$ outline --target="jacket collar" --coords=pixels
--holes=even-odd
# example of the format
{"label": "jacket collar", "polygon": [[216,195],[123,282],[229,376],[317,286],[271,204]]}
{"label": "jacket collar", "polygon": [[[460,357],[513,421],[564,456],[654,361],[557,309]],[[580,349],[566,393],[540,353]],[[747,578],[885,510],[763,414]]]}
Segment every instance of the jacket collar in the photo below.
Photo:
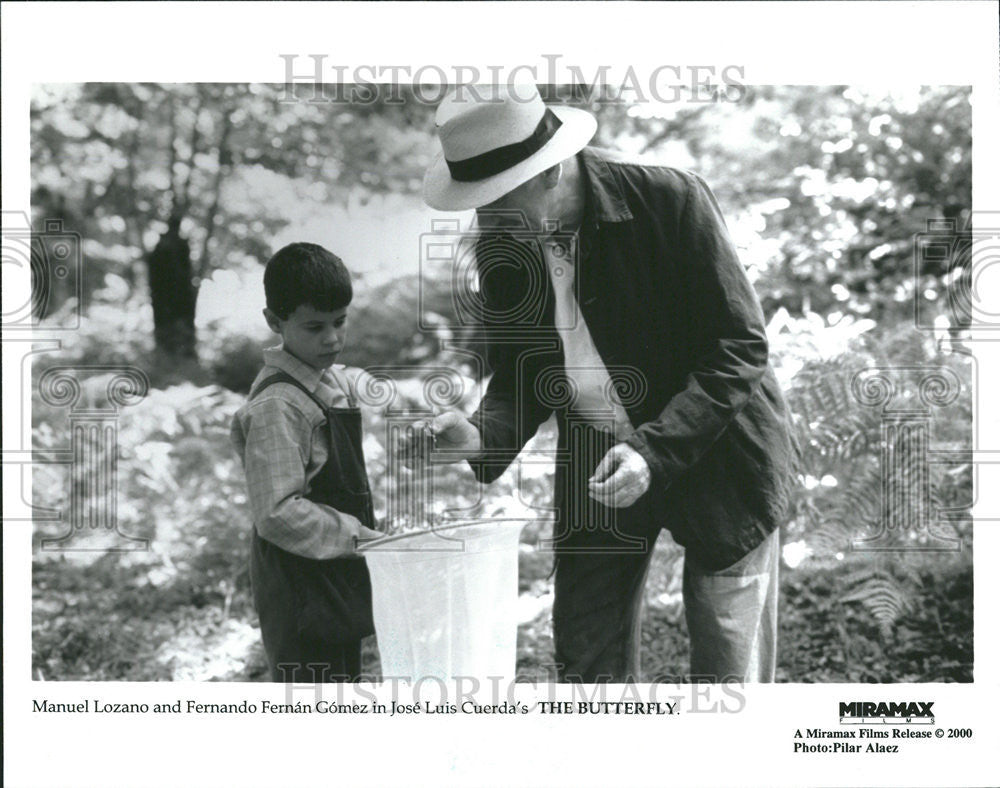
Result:
{"label": "jacket collar", "polygon": [[265,349],[263,354],[266,366],[271,367],[289,374],[314,394],[319,393],[323,371],[317,370],[301,361],[280,346]]}
{"label": "jacket collar", "polygon": [[623,194],[611,170],[607,160],[599,149],[585,146],[578,155],[586,180],[588,211],[593,218],[601,222],[618,222],[632,220],[633,216],[627,205]]}

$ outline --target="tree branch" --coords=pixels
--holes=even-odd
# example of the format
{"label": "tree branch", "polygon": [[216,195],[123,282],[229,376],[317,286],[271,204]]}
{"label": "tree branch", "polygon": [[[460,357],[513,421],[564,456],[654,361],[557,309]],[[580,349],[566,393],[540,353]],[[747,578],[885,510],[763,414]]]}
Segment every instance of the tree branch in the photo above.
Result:
{"label": "tree branch", "polygon": [[177,153],[176,146],[177,134],[176,111],[175,102],[173,93],[169,92],[167,94],[170,135],[169,142],[169,153],[168,172],[171,195],[171,208],[170,213],[173,214],[181,207],[178,204],[178,186],[176,182],[176,175]]}
{"label": "tree branch", "polygon": [[[124,211],[124,219],[126,226],[126,232],[134,246],[140,250],[140,258],[145,257],[149,250],[145,246],[142,230],[139,224],[136,208],[139,202],[136,187],[136,162],[139,152],[141,140],[141,134],[145,113],[145,105],[139,104],[134,115],[137,124],[130,136],[129,143],[126,153],[126,184],[128,203],[134,210]],[[173,145],[173,137],[171,137],[171,148]]]}
{"label": "tree branch", "polygon": [[[135,162],[140,144],[140,131],[138,126],[132,133],[129,147],[126,153],[126,186],[130,205],[134,207],[138,205],[138,197],[135,186],[136,176]],[[138,216],[134,210],[125,211],[126,230],[131,237],[132,242],[140,251],[142,257],[148,253],[143,240],[143,235],[138,223]]]}
{"label": "tree branch", "polygon": [[187,171],[182,192],[182,199],[180,204],[183,214],[188,212],[190,205],[190,188],[195,167],[195,158],[198,152],[201,135],[199,124],[200,119],[205,102],[205,94],[199,86],[198,93],[198,102],[195,110],[189,155],[187,163]]}
{"label": "tree branch", "polygon": [[214,232],[221,196],[221,189],[225,174],[228,148],[228,141],[232,126],[232,113],[228,109],[223,116],[223,125],[217,148],[217,157],[218,165],[215,175],[213,186],[213,198],[206,219],[205,233],[198,262],[198,269],[197,276],[202,281],[208,273],[209,265],[209,245]]}

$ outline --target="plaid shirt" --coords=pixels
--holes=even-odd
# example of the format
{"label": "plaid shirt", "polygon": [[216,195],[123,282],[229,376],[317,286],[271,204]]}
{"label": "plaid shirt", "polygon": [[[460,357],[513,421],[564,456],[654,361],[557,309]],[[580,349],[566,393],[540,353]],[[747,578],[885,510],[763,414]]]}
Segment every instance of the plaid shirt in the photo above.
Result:
{"label": "plaid shirt", "polygon": [[[259,536],[292,553],[315,559],[327,559],[354,553],[354,538],[372,535],[357,518],[306,498],[310,483],[326,462],[329,454],[325,415],[305,393],[291,384],[278,382],[270,386],[236,412],[231,429],[231,440],[244,465],[253,520]],[[264,350],[265,365],[254,381],[254,388],[267,377],[279,371],[287,372],[329,406],[347,406],[347,398],[329,370],[319,371],[305,364],[280,347]],[[355,385],[359,370],[347,370],[341,365],[334,366]]]}

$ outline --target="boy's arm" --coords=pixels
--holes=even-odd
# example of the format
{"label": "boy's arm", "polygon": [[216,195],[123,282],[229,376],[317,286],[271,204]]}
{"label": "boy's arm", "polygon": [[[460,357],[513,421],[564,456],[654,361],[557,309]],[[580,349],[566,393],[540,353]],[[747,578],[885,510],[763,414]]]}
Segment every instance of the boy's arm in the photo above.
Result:
{"label": "boy's arm", "polygon": [[252,513],[258,533],[261,537],[292,553],[315,559],[326,559],[355,554],[355,538],[372,539],[383,535],[364,526],[356,517],[309,500],[303,496],[306,486],[306,469],[311,448],[313,427],[309,418],[288,401],[272,397],[261,397],[250,404],[242,421],[242,431],[244,438],[243,459]]}

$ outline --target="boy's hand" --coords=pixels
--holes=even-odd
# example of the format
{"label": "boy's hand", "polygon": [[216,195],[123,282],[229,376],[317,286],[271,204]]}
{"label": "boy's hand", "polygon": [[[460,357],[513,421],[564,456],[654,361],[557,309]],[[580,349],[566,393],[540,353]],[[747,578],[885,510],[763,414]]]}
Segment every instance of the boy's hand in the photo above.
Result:
{"label": "boy's hand", "polygon": [[[406,467],[411,468],[415,465],[418,458],[434,464],[452,463],[465,459],[471,459],[482,452],[482,442],[479,430],[458,411],[447,411],[427,420],[414,421],[397,439],[396,452]],[[439,452],[448,452],[444,457]]]}
{"label": "boy's hand", "polygon": [[355,549],[377,539],[381,539],[387,535],[383,532],[375,530],[359,524],[359,532],[355,544]]}
{"label": "boy's hand", "polygon": [[589,496],[607,507],[620,508],[631,506],[649,489],[651,476],[647,461],[628,444],[621,443],[612,447],[603,458],[589,481]]}

